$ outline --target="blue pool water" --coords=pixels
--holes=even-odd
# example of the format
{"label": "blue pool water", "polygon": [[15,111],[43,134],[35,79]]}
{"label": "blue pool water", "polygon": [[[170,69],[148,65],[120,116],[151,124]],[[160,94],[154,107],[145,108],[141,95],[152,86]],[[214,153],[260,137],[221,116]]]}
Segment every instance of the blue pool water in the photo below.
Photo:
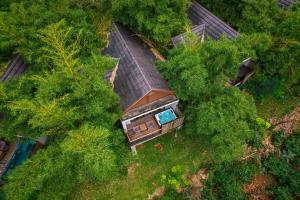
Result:
{"label": "blue pool water", "polygon": [[28,159],[33,149],[36,142],[31,140],[28,140],[22,143],[19,143],[16,148],[17,148],[15,153],[13,157],[9,162],[9,164],[6,170],[6,174],[7,173],[11,170],[15,168],[16,166],[21,165],[24,161]]}
{"label": "blue pool water", "polygon": [[155,115],[156,120],[157,120],[160,125],[163,125],[172,121],[176,119],[176,115],[172,109],[168,109],[164,111]]}

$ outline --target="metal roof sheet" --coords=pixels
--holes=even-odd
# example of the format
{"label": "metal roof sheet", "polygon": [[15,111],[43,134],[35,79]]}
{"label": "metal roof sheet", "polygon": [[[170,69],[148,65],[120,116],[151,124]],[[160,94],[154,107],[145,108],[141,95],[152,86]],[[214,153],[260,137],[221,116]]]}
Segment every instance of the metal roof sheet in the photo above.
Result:
{"label": "metal roof sheet", "polygon": [[115,23],[113,26],[109,36],[109,43],[108,47],[104,51],[104,53],[116,58],[120,58],[116,76],[114,82],[114,89],[116,93],[120,96],[122,109],[125,110],[147,94],[152,90],[165,90],[170,91],[170,90],[165,80],[164,81],[155,66],[155,57],[153,54],[142,40],[129,30],[119,24]]}
{"label": "metal roof sheet", "polygon": [[281,8],[286,9],[292,4],[295,3],[295,0],[278,0],[278,4]]}
{"label": "metal roof sheet", "polygon": [[[203,38],[201,37],[205,36],[205,24],[201,24],[201,25],[194,26],[191,30],[191,32],[195,34],[197,36],[199,36],[199,38]],[[186,40],[188,33],[189,32],[185,33],[184,33],[176,36],[172,38],[172,42],[175,47],[178,46],[178,45]]]}
{"label": "metal roof sheet", "polygon": [[3,75],[1,76],[0,81],[3,82],[8,81],[15,77],[17,77],[28,69],[28,65],[24,60],[21,55],[18,54],[15,58],[11,60],[7,68],[7,69]]}
{"label": "metal roof sheet", "polygon": [[229,39],[233,39],[239,35],[239,33],[220,19],[213,14],[202,6],[197,2],[193,0],[191,5],[188,10],[188,15],[193,25],[196,25],[205,24],[205,28],[207,35],[216,40],[217,40],[223,35],[227,36]]}

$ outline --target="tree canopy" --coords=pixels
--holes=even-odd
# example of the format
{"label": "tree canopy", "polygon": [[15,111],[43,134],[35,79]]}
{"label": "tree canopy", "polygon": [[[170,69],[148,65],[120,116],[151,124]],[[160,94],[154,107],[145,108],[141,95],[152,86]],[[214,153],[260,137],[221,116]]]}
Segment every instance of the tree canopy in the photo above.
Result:
{"label": "tree canopy", "polygon": [[170,41],[171,37],[185,30],[183,29],[189,24],[187,16],[187,9],[189,5],[190,0],[167,0],[163,1],[155,0],[146,1],[126,0],[122,1],[114,0],[112,3],[112,8],[114,15],[118,21],[119,20],[124,24],[134,29],[138,32],[143,34],[157,42],[164,44],[168,43]]}
{"label": "tree canopy", "polygon": [[235,78],[240,62],[243,57],[253,54],[252,51],[244,48],[233,41],[223,38],[222,42],[218,41],[208,41],[200,45],[196,42],[190,42],[170,52],[169,59],[165,62],[159,63],[159,67],[162,73],[176,93],[182,99],[185,106],[186,128],[186,133],[194,135],[204,135],[209,136],[211,144],[215,150],[215,159],[220,161],[223,160],[230,160],[241,156],[244,147],[247,142],[254,134],[254,127],[256,116],[256,108],[252,97],[242,92],[235,88],[229,88],[225,86],[230,77]]}

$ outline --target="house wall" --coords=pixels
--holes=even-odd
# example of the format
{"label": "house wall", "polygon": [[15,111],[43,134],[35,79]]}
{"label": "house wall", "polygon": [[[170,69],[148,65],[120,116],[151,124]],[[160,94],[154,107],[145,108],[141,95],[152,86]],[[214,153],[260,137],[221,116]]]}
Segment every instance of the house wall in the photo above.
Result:
{"label": "house wall", "polygon": [[166,91],[155,90],[151,91],[146,95],[142,98],[133,104],[133,105],[126,109],[124,113],[128,113],[129,111],[137,108],[148,104],[165,97],[171,95],[173,95],[173,93],[169,91]]}

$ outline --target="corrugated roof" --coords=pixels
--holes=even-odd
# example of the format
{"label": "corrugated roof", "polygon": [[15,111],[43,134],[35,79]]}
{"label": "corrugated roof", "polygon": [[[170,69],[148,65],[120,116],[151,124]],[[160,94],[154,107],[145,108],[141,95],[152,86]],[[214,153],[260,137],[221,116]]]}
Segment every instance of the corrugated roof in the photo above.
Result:
{"label": "corrugated roof", "polygon": [[295,3],[295,0],[278,0],[278,5],[282,8],[287,9],[291,4]]}
{"label": "corrugated roof", "polygon": [[239,35],[239,33],[220,19],[217,17],[194,0],[193,0],[191,5],[188,10],[188,14],[191,21],[193,25],[196,25],[205,24],[205,27],[207,35],[216,40],[217,40],[223,35],[227,36],[229,39],[233,39]]}
{"label": "corrugated roof", "polygon": [[0,79],[0,81],[5,82],[3,81],[8,81],[13,78],[16,77],[17,77],[28,69],[28,65],[24,60],[21,55],[17,55],[14,59],[11,60],[8,66],[6,71],[2,76]]}
{"label": "corrugated roof", "polygon": [[121,25],[116,23],[113,26],[109,36],[109,43],[108,47],[104,51],[104,53],[120,59],[119,62],[118,68],[114,82],[114,89],[116,93],[120,96],[122,109],[125,110],[143,97],[147,94],[152,90],[164,90],[171,91],[167,85],[166,81],[164,81],[158,71],[155,67],[155,57],[143,41],[139,38],[133,33]]}
{"label": "corrugated roof", "polygon": [[[205,24],[201,24],[201,25],[194,26],[191,30],[191,32],[195,34],[197,36],[199,36],[199,38],[203,38],[201,37],[205,36]],[[181,34],[172,38],[172,42],[175,47],[179,45],[182,42],[186,40],[188,33],[184,33],[182,34]]]}

